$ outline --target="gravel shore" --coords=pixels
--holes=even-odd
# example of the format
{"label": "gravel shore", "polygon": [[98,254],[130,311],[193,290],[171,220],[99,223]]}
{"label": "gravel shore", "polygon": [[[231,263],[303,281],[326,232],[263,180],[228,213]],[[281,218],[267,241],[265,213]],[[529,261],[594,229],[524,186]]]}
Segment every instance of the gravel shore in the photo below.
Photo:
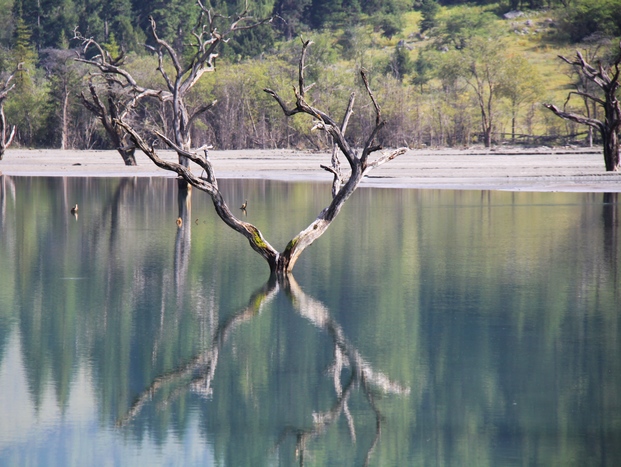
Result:
{"label": "gravel shore", "polygon": [[[499,147],[491,150],[480,148],[457,150],[410,150],[396,159],[370,172],[361,185],[391,188],[417,188],[481,190],[621,192],[621,172],[607,173],[604,168],[603,156],[600,148],[507,148]],[[138,167],[126,167],[116,151],[34,150],[8,149],[0,163],[0,173],[10,176],[70,176],[95,177],[174,176],[176,175],[158,168],[143,154],[137,154]],[[236,150],[232,151],[210,151],[210,157],[218,178],[255,178],[296,181],[331,181],[331,175],[320,168],[320,164],[329,164],[329,154],[289,150]],[[163,151],[163,158],[173,160],[177,157],[173,152]]]}

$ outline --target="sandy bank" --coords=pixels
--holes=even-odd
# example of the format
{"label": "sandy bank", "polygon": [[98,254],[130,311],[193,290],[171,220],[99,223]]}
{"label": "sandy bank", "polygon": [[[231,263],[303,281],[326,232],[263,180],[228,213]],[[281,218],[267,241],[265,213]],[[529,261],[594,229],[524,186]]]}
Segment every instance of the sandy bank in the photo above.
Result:
{"label": "sandy bank", "polygon": [[[537,148],[532,150],[496,148],[495,150],[476,149],[460,150],[413,150],[371,172],[361,186],[408,188],[481,189],[524,191],[566,191],[621,192],[621,173],[605,173],[602,152],[598,149]],[[126,167],[116,151],[77,151],[8,149],[0,165],[0,173],[12,176],[81,176],[104,177],[139,176],[176,176],[158,168],[143,155],[138,154],[138,167]],[[331,175],[320,168],[320,164],[329,163],[329,155],[289,150],[241,150],[237,151],[211,151],[210,156],[218,178],[256,178],[297,181],[304,180],[331,182]],[[176,156],[171,152],[163,152],[164,157],[174,160]]]}

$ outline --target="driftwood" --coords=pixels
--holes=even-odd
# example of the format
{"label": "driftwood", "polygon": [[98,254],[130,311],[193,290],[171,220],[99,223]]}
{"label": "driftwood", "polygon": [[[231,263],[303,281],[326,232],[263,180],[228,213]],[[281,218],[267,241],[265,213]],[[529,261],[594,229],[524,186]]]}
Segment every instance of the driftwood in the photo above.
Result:
{"label": "driftwood", "polygon": [[[619,139],[618,134],[621,127],[621,108],[617,94],[620,84],[619,80],[620,74],[621,52],[611,65],[604,66],[601,62],[595,67],[588,63],[582,54],[578,51],[575,58],[571,60],[563,56],[558,57],[576,69],[579,74],[587,80],[596,84],[602,92],[602,96],[584,91],[571,91],[562,109],[552,104],[544,104],[544,106],[563,119],[570,120],[597,129],[602,137],[605,166],[607,171],[618,171],[620,163],[619,146]],[[601,120],[565,110],[570,100],[574,94],[603,108],[605,118]]]}
{"label": "driftwood", "polygon": [[381,116],[381,110],[371,90],[365,72],[360,72],[367,92],[375,110],[376,122],[362,149],[358,151],[351,147],[345,138],[344,131],[349,115],[352,111],[354,99],[353,94],[349,101],[343,124],[339,125],[330,116],[306,102],[305,95],[311,86],[306,86],[304,75],[306,53],[312,42],[304,42],[299,65],[299,86],[295,89],[296,105],[289,109],[283,99],[273,90],[265,89],[280,105],[285,115],[290,116],[302,113],[312,116],[315,120],[314,128],[327,132],[333,139],[334,143],[345,157],[351,170],[346,174],[341,170],[336,153],[332,159],[332,165],[323,167],[334,175],[332,190],[332,201],[307,228],[302,231],[290,241],[283,252],[279,252],[266,241],[257,227],[234,216],[224,200],[218,188],[218,182],[212,165],[207,156],[207,151],[203,154],[187,150],[163,134],[156,131],[157,136],[170,148],[176,151],[180,158],[184,158],[197,164],[205,175],[197,176],[184,164],[165,161],[158,154],[153,144],[148,144],[133,126],[121,120],[117,121],[128,133],[136,146],[142,150],[158,167],[175,172],[190,184],[207,193],[211,196],[217,213],[225,223],[248,239],[250,246],[267,261],[271,272],[277,274],[286,274],[291,271],[301,253],[325,232],[365,175],[371,170],[406,152],[405,148],[388,151],[371,161],[368,156],[383,149],[376,141],[378,133],[385,123]]}
{"label": "driftwood", "polygon": [[4,111],[4,102],[8,95],[15,87],[15,83],[11,83],[15,75],[21,68],[21,63],[14,72],[10,74],[4,83],[0,83],[0,160],[2,160],[5,151],[12,143],[16,132],[16,128],[14,124],[9,131]]}

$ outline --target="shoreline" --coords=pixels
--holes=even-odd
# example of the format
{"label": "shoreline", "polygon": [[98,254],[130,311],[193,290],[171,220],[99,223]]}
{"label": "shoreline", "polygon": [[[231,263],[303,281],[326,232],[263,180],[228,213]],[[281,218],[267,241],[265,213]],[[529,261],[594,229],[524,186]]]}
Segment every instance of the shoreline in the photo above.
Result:
{"label": "shoreline", "polygon": [[[477,190],[590,192],[621,192],[621,172],[605,172],[601,148],[525,148],[497,147],[490,150],[482,148],[461,149],[431,149],[411,150],[374,170],[361,182],[360,187]],[[0,163],[0,173],[8,176],[77,177],[176,177],[175,173],[159,169],[143,153],[137,153],[138,166],[126,167],[117,152],[112,150],[42,150],[8,149]],[[218,179],[267,179],[283,181],[309,181],[330,183],[333,177],[319,165],[329,163],[330,154],[292,150],[253,150],[238,150],[210,151],[210,158]],[[176,154],[171,151],[161,151],[162,158],[176,161]]]}

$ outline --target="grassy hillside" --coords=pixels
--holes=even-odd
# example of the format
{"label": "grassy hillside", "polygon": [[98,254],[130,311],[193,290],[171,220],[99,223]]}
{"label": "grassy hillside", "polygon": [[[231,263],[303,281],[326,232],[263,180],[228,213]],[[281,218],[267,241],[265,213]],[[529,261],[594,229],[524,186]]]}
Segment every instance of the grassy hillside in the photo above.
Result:
{"label": "grassy hillside", "polygon": [[[533,85],[538,87],[537,98],[530,102],[533,114],[528,131],[521,125],[520,133],[526,133],[542,136],[550,133],[559,135],[587,131],[574,125],[569,125],[553,116],[541,106],[541,102],[564,103],[575,79],[569,66],[558,58],[559,54],[572,57],[577,49],[589,54],[599,48],[600,52],[614,47],[597,45],[590,43],[570,43],[558,26],[565,13],[563,9],[526,11],[511,19],[504,18],[500,12],[507,10],[497,3],[485,6],[467,5],[440,7],[437,16],[437,26],[421,33],[422,14],[415,10],[402,15],[403,30],[391,37],[385,37],[382,30],[373,26],[372,17],[356,26],[336,28],[319,33],[311,31],[307,33],[310,38],[320,37],[319,47],[334,48],[338,57],[332,65],[336,68],[354,70],[362,66],[371,70],[375,77],[388,74],[387,69],[396,49],[405,50],[410,65],[399,79],[400,91],[413,100],[412,95],[417,93],[429,95],[443,86],[437,70],[420,90],[413,85],[417,77],[417,69],[413,64],[422,56],[431,56],[436,65],[444,53],[452,50],[451,44],[447,47],[447,22],[461,20],[467,23],[468,18],[486,15],[492,19],[481,28],[465,31],[464,35],[481,36],[497,42],[500,52],[498,66],[511,57],[519,56],[528,62]],[[506,102],[499,98],[497,107],[498,127],[508,131]],[[472,112],[470,124],[476,132],[477,107],[467,104],[468,112]],[[467,144],[478,140],[474,137],[457,144]],[[573,100],[571,104],[580,109],[581,102]],[[468,88],[462,86],[459,92],[466,93]],[[352,43],[359,48],[352,51]]]}

